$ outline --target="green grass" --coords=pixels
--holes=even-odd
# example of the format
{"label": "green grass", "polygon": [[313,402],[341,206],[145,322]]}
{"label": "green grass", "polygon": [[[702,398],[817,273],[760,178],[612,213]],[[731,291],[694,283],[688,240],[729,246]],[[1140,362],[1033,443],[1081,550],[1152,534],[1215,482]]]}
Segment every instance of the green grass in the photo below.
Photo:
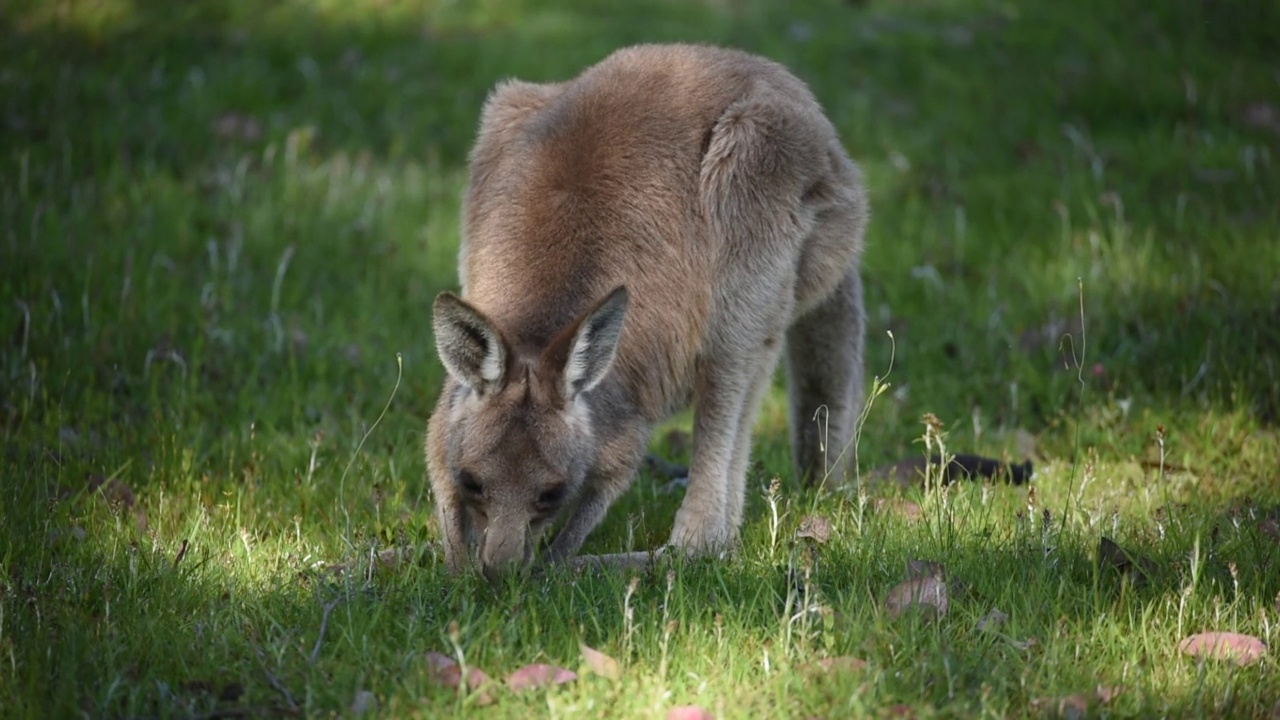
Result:
{"label": "green grass", "polygon": [[[626,674],[498,699],[487,716],[661,717],[671,706],[697,703],[724,717],[991,716],[1053,715],[1071,694],[1093,697],[1090,715],[1271,717],[1280,698],[1280,544],[1259,521],[1280,499],[1280,113],[1280,6],[1265,2],[932,0],[924,2],[543,2],[20,0],[0,9],[0,473],[0,713],[6,716],[189,717],[350,714],[358,693],[371,692],[386,717],[482,712],[430,681],[424,652],[458,653],[498,677],[532,661],[579,667],[579,641],[620,658]],[[733,44],[778,58],[811,83],[867,177],[875,210],[864,264],[870,321],[868,371],[891,384],[871,408],[857,452],[862,471],[918,453],[926,411],[946,422],[949,449],[1038,459],[1034,489],[973,485],[907,493],[924,510],[919,521],[852,493],[819,499],[790,480],[781,385],[761,413],[743,548],[734,560],[678,565],[641,577],[559,575],[496,587],[444,573],[421,454],[421,437],[441,379],[429,322],[432,296],[453,285],[465,157],[485,90],[501,77],[564,78],[627,42],[680,39]],[[643,475],[587,545],[592,552],[652,547],[664,541],[680,497]],[[939,621],[889,617],[882,604],[912,558],[935,560],[965,586]],[[1262,638],[1269,655],[1247,667],[1180,656],[1177,642],[1200,630],[1233,630]],[[1147,583],[1130,583],[1096,563],[1102,534],[1156,563]],[[795,543],[794,528],[810,512],[832,520],[833,540],[814,549]],[[823,679],[804,666],[841,654],[867,660],[866,671]],[[385,548],[410,548],[408,561],[388,568],[370,559]],[[976,626],[993,607],[1010,616],[997,635]],[[1120,688],[1107,703],[1095,699],[1097,685]]]}

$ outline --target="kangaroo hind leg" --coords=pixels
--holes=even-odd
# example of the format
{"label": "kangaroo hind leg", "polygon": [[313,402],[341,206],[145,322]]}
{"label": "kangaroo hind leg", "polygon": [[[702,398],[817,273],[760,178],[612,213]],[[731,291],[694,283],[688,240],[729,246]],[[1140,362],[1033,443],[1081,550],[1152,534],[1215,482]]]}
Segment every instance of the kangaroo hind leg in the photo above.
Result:
{"label": "kangaroo hind leg", "polygon": [[855,265],[849,269],[833,293],[798,319],[787,332],[786,365],[788,378],[791,442],[796,475],[806,484],[832,487],[842,481],[854,453],[852,442],[863,401],[863,351],[865,327],[861,280]]}

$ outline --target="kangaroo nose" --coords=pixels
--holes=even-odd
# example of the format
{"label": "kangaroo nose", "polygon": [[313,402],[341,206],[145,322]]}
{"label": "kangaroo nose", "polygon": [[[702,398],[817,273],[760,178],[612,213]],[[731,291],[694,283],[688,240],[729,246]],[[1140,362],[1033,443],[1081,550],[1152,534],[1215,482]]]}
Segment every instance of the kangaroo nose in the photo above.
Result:
{"label": "kangaroo nose", "polygon": [[509,528],[494,523],[488,528],[481,553],[481,567],[486,578],[492,582],[496,582],[524,570],[529,564],[532,558],[532,542],[527,527]]}
{"label": "kangaroo nose", "polygon": [[523,564],[516,560],[509,560],[496,563],[486,563],[481,567],[485,578],[491,583],[497,584],[519,573],[523,568]]}

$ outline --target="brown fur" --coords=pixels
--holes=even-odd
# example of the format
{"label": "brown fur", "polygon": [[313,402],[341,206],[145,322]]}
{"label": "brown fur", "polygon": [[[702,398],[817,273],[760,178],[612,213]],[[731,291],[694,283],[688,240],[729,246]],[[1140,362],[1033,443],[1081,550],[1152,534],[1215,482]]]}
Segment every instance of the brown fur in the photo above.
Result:
{"label": "brown fur", "polygon": [[[492,574],[530,563],[534,541],[563,513],[569,517],[548,551],[550,560],[571,558],[634,476],[654,425],[693,401],[695,413],[690,485],[673,527],[670,544],[697,555],[731,547],[741,521],[752,423],[785,344],[797,474],[817,482],[841,471],[833,462],[850,437],[862,396],[863,306],[858,266],[868,208],[860,176],[807,87],[778,64],[737,51],[702,46],[670,45],[624,48],[569,82],[543,85],[507,80],[486,101],[471,162],[460,261],[461,296],[441,294],[433,316],[438,348],[449,373],[427,432],[427,460],[449,567],[460,571],[475,551],[481,568]],[[812,418],[825,405],[821,428]]]}

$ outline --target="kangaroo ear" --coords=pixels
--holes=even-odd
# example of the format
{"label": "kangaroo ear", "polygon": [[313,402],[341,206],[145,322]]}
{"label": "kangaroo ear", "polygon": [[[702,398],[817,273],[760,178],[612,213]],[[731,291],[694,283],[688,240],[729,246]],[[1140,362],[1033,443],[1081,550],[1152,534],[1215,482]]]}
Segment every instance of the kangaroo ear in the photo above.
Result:
{"label": "kangaroo ear", "polygon": [[452,293],[444,292],[436,297],[433,308],[433,327],[439,356],[448,373],[456,379],[474,390],[482,393],[501,384],[506,368],[508,353],[506,343],[497,329],[482,313]]}
{"label": "kangaroo ear", "polygon": [[595,387],[607,374],[614,360],[628,303],[628,292],[624,286],[619,286],[574,323],[572,338],[567,353],[561,356],[565,358],[561,376],[563,397],[568,400]]}

